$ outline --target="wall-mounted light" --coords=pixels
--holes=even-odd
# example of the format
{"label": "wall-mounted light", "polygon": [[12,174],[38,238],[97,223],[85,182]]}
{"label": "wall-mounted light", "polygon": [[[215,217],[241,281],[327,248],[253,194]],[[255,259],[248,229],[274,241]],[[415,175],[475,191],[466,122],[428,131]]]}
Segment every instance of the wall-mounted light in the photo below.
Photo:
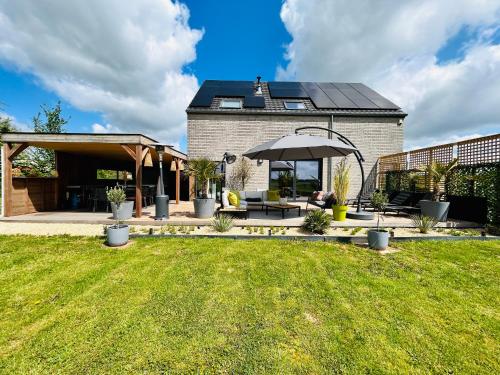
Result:
{"label": "wall-mounted light", "polygon": [[257,166],[261,166],[262,165],[264,161],[262,159],[258,159],[257,162]]}

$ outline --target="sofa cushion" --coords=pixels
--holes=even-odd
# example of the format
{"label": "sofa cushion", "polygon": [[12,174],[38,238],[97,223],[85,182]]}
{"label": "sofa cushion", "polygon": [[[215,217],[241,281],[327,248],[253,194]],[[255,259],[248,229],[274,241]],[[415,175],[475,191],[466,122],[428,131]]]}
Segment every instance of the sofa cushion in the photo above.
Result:
{"label": "sofa cushion", "polygon": [[260,202],[264,201],[260,198],[253,198],[247,197],[246,200],[248,202],[252,202],[254,203]]}
{"label": "sofa cushion", "polygon": [[239,205],[239,201],[238,197],[234,192],[230,191],[227,196],[228,200],[230,204],[230,205],[238,207],[237,206]]}
{"label": "sofa cushion", "polygon": [[269,190],[267,193],[267,200],[270,201],[279,201],[280,196],[279,195],[279,191],[277,190]]}
{"label": "sofa cushion", "polygon": [[315,201],[322,200],[323,196],[324,196],[324,192],[322,191],[314,191],[311,196],[311,200]]}
{"label": "sofa cushion", "polygon": [[226,190],[222,192],[222,206],[226,208],[230,206],[230,204],[228,198],[229,192],[230,191]]}
{"label": "sofa cushion", "polygon": [[263,200],[263,195],[261,191],[245,191],[245,200],[248,200],[248,198],[261,198],[259,199]]}
{"label": "sofa cushion", "polygon": [[240,200],[246,200],[246,192],[244,191],[239,191],[239,194]]}

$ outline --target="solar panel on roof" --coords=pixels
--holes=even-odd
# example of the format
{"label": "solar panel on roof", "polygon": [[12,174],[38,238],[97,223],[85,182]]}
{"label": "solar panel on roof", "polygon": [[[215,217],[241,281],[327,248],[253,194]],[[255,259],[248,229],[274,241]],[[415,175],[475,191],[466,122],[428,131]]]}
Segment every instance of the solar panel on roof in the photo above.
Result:
{"label": "solar panel on roof", "polygon": [[379,107],[348,84],[346,83],[333,83],[333,85],[339,89],[343,94],[358,106],[358,108],[369,109],[378,109]]}
{"label": "solar panel on roof", "polygon": [[320,88],[316,83],[310,82],[303,82],[302,85],[305,90],[309,96],[316,108],[321,109],[328,109],[337,108],[337,106]]}
{"label": "solar panel on roof", "polygon": [[210,89],[203,85],[193,99],[190,105],[190,106],[197,107],[210,107],[213,97],[213,96]]}
{"label": "solar panel on roof", "polygon": [[265,108],[265,102],[264,97],[260,96],[246,96],[244,99],[244,107],[247,108]]}
{"label": "solar panel on roof", "polygon": [[318,83],[318,85],[322,90],[339,108],[348,109],[356,109],[359,107],[350,100],[338,89],[330,83]]}
{"label": "solar panel on roof", "polygon": [[363,84],[359,83],[352,83],[349,85],[366,97],[375,104],[381,109],[400,109],[400,107],[396,105],[373,90]]}

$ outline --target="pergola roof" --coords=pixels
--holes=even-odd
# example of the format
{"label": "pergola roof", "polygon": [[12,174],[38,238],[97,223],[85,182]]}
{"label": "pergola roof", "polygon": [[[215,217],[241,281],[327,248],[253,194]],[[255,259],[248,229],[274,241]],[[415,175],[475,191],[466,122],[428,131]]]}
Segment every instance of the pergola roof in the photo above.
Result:
{"label": "pergola roof", "polygon": [[151,138],[141,134],[100,134],[78,133],[44,133],[24,132],[2,133],[1,138],[3,142],[19,144],[24,143],[31,146],[44,148],[62,152],[93,156],[104,157],[120,160],[125,160],[130,158],[127,152],[121,145],[141,145],[150,148],[153,159],[157,159],[156,146],[164,147],[165,159],[168,160],[175,157],[179,159],[186,160],[186,154],[176,150],[171,145],[164,145]]}

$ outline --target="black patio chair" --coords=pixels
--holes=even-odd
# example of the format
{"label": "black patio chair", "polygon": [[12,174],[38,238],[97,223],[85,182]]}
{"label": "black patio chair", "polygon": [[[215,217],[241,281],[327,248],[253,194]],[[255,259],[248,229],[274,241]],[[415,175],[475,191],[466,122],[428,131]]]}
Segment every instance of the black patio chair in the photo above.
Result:
{"label": "black patio chair", "polygon": [[103,205],[107,211],[105,212],[109,212],[109,208],[110,206],[109,202],[107,198],[106,189],[105,187],[96,187],[92,190],[91,195],[89,200],[90,200],[92,204],[92,211],[96,213],[96,209],[98,209],[99,205]]}
{"label": "black patio chair", "polygon": [[428,200],[432,199],[432,193],[412,193],[406,204],[402,205],[389,205],[385,208],[384,213],[389,212],[395,212],[398,216],[402,212],[408,214],[417,214],[421,211],[420,204],[420,200]]}

